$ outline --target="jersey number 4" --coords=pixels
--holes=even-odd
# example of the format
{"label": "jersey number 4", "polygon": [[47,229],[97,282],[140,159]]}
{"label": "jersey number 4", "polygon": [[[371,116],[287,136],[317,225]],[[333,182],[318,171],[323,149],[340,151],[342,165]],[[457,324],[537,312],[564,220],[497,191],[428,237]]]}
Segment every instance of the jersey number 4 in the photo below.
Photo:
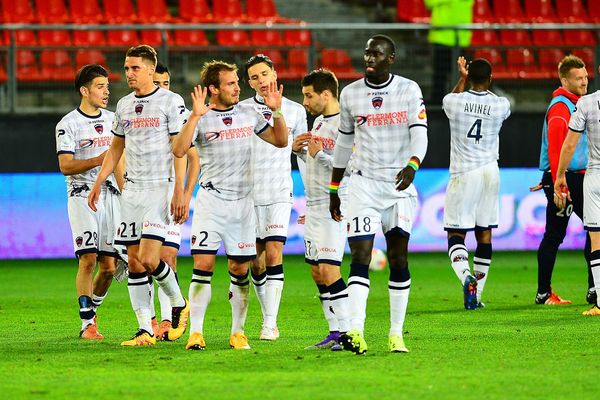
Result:
{"label": "jersey number 4", "polygon": [[471,138],[475,139],[475,143],[479,143],[479,142],[482,137],[481,133],[481,129],[482,119],[477,119],[474,123],[469,130],[467,134],[467,138]]}

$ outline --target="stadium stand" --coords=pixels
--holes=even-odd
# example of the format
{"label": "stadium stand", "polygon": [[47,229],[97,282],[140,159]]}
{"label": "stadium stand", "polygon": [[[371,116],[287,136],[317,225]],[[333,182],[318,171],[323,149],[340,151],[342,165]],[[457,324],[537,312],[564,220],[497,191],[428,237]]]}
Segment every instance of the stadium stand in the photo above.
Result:
{"label": "stadium stand", "polygon": [[214,19],[220,23],[245,22],[247,21],[247,17],[243,10],[240,0],[220,0],[216,1],[213,1],[213,11]]}
{"label": "stadium stand", "polygon": [[100,23],[106,21],[97,0],[92,0],[78,1],[72,0],[69,2],[70,6],[70,11],[71,17],[74,23],[81,24],[95,24]]}
{"label": "stadium stand", "polygon": [[35,0],[35,11],[39,22],[43,24],[54,24],[67,23],[71,21],[71,18],[63,0]]}
{"label": "stadium stand", "polygon": [[214,22],[214,17],[210,8],[208,4],[207,0],[179,0],[179,14],[178,19],[180,22],[195,23],[207,23]]}
{"label": "stadium stand", "polygon": [[75,74],[71,58],[66,50],[42,50],[40,57],[41,63],[41,79],[47,81],[64,81],[68,82],[72,81]]}

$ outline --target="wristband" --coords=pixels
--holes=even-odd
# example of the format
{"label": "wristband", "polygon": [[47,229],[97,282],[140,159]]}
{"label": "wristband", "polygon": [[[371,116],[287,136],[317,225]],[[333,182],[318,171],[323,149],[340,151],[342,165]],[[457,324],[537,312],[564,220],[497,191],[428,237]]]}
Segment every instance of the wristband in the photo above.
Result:
{"label": "wristband", "polygon": [[337,194],[338,192],[339,187],[340,183],[338,182],[330,182],[329,187],[329,193],[332,194]]}
{"label": "wristband", "polygon": [[282,112],[280,108],[278,108],[278,109],[272,112],[273,119],[274,118],[279,118],[283,117],[283,116]]}
{"label": "wristband", "polygon": [[414,169],[415,172],[419,169],[420,165],[418,158],[412,156],[407,165]]}

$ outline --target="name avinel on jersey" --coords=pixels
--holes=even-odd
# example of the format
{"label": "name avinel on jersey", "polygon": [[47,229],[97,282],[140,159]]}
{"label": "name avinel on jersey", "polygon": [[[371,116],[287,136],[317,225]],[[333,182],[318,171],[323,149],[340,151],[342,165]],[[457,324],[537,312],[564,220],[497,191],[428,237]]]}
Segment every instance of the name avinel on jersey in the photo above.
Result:
{"label": "name avinel on jersey", "polygon": [[466,102],[464,108],[464,112],[470,114],[477,114],[482,115],[491,116],[491,105],[489,104],[472,103]]}

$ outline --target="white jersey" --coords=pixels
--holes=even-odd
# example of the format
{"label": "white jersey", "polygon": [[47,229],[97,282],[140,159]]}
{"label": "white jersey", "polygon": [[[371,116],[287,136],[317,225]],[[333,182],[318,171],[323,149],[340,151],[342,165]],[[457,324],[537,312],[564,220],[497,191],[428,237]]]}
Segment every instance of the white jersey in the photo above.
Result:
{"label": "white jersey", "polygon": [[573,131],[581,133],[587,130],[588,144],[588,149],[589,153],[586,174],[600,174],[600,91],[595,92],[581,97],[576,104],[576,110],[572,114],[569,123],[569,129]]}
{"label": "white jersey", "polygon": [[144,96],[138,96],[132,93],[119,100],[115,113],[115,117],[112,130],[114,134],[125,138],[126,166],[126,178],[138,183],[147,182],[158,182],[170,180],[174,177],[174,159],[170,137],[177,134],[181,130],[186,114],[184,101],[181,96],[171,91],[160,88],[156,88],[152,93]]}
{"label": "white jersey", "polygon": [[[306,153],[306,170],[305,187],[307,206],[315,204],[329,203],[329,186],[333,165],[333,151],[336,140],[339,134],[340,114],[338,113],[328,116],[320,115],[314,120],[312,131],[312,136],[319,139],[323,145],[323,150],[318,152],[315,158]],[[343,179],[340,188],[340,193],[344,193],[347,186],[347,179]]]}
{"label": "white jersey", "polygon": [[[99,114],[94,116],[87,115],[77,108],[64,116],[57,125],[55,130],[57,154],[73,154],[75,160],[87,160],[98,156],[109,149],[112,140],[111,127],[113,123],[114,113],[107,110],[101,109]],[[97,166],[79,174],[71,175],[66,177],[67,189],[69,193],[74,189],[88,185],[89,189],[94,184],[101,167]],[[107,180],[111,185],[117,187],[112,173]]]}
{"label": "white jersey", "polygon": [[350,84],[341,91],[340,99],[341,113],[339,130],[343,134],[354,134],[355,151],[352,160],[352,169],[354,173],[376,180],[394,182],[399,171],[406,166],[412,155],[410,141],[410,128],[418,126],[427,128],[427,117],[420,87],[413,81],[391,73],[389,78],[384,84],[376,85],[361,79]]}
{"label": "white jersey", "polygon": [[[308,131],[307,124],[305,108],[298,103],[283,97],[281,109],[289,132],[287,148],[278,148],[271,145],[258,138],[254,140],[253,156],[254,186],[253,194],[255,205],[267,205],[282,202],[292,202],[291,153],[293,138]],[[254,106],[272,124],[272,112],[264,103],[263,98],[257,95],[240,103]]]}
{"label": "white jersey", "polygon": [[443,99],[443,108],[450,122],[451,141],[450,164],[450,174],[465,173],[499,159],[499,133],[503,122],[510,114],[510,104],[507,98],[497,96],[490,91],[480,92],[470,90],[460,93],[449,93]]}
{"label": "white jersey", "polygon": [[[200,118],[195,130],[194,141],[200,156],[200,171],[199,183],[202,188],[210,190],[213,195],[225,200],[236,200],[247,196],[252,190],[253,183],[251,162],[252,156],[253,137],[265,131],[269,126],[267,119],[251,105],[240,103],[227,110],[211,110]],[[274,146],[265,142],[267,146],[274,147]]]}

